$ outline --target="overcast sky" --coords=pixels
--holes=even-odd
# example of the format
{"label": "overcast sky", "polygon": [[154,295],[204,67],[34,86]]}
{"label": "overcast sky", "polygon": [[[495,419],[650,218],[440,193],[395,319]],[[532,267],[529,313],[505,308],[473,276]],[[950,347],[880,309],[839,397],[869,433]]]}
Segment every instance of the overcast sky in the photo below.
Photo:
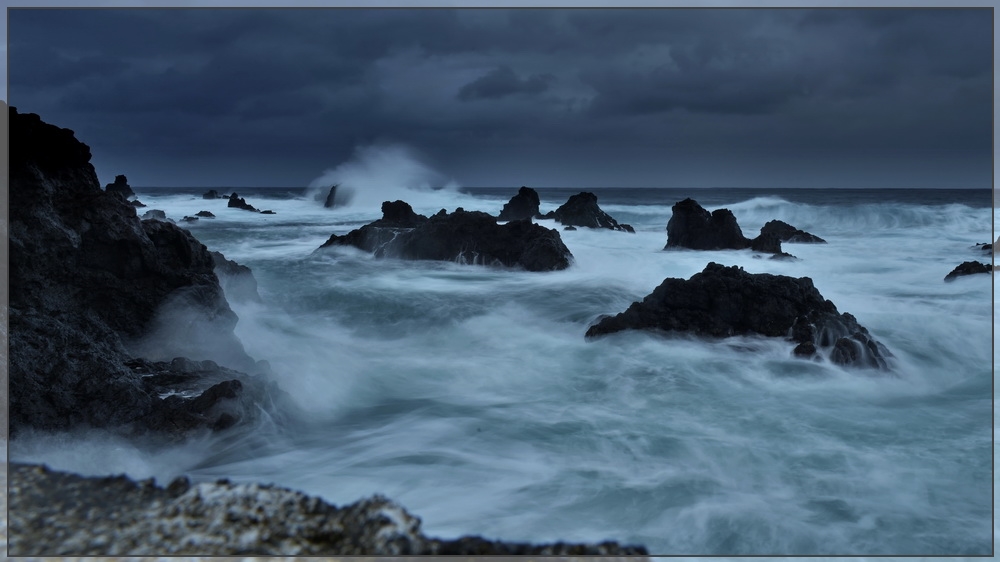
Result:
{"label": "overcast sky", "polygon": [[8,12],[9,102],[23,112],[39,113],[45,121],[73,129],[91,148],[102,183],[123,172],[135,186],[304,186],[367,146],[405,146],[444,177],[465,186],[990,187],[992,170],[993,13],[989,10],[817,9],[531,9],[114,9],[95,10],[13,9]]}

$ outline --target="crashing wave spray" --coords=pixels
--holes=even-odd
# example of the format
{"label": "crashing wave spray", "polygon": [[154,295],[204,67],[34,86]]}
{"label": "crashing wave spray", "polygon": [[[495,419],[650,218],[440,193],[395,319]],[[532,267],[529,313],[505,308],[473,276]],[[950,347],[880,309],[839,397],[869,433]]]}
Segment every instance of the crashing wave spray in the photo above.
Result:
{"label": "crashing wave spray", "polygon": [[326,170],[321,176],[310,183],[310,195],[319,202],[325,202],[332,186],[336,185],[335,206],[379,207],[383,201],[401,199],[412,203],[415,193],[431,193],[439,185],[452,192],[457,184],[421,161],[411,148],[398,144],[376,144],[356,147],[351,158],[335,168]]}

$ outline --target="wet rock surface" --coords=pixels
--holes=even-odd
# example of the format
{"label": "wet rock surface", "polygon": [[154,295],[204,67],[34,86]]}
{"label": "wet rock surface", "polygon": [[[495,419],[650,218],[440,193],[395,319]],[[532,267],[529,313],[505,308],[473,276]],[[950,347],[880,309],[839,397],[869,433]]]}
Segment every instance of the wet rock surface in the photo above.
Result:
{"label": "wet rock surface", "polygon": [[944,280],[949,282],[953,281],[959,277],[964,276],[978,274],[987,274],[992,272],[992,264],[986,264],[976,261],[967,261],[954,268],[950,273],[945,276]]}
{"label": "wet rock surface", "polygon": [[137,482],[123,476],[92,478],[51,470],[44,466],[12,463],[9,468],[9,554],[16,556],[268,555],[371,555],[445,554],[626,555],[647,555],[643,546],[623,546],[611,541],[592,545],[559,543],[538,545],[492,541],[475,536],[451,540],[431,539],[421,533],[421,520],[384,496],[375,496],[340,507],[302,493],[270,485],[232,483],[225,480],[194,484],[182,476],[162,488],[151,479]]}
{"label": "wet rock surface", "polygon": [[518,267],[531,271],[547,271],[563,269],[569,266],[572,255],[557,232],[531,223],[530,219],[513,221],[498,226],[495,218],[485,212],[457,210],[452,213],[440,212],[429,218],[415,213],[409,205],[401,201],[382,203],[383,218],[343,235],[333,235],[320,248],[338,245],[349,245],[373,253],[378,257],[427,260],[451,261],[472,264]]}
{"label": "wet rock surface", "polygon": [[540,201],[539,195],[534,189],[522,186],[516,195],[509,200],[502,209],[497,220],[504,221],[532,219],[540,215],[539,209]]}
{"label": "wet rock surface", "polygon": [[567,202],[554,211],[545,214],[542,218],[553,219],[566,226],[571,226],[609,229],[634,233],[634,229],[630,225],[620,224],[597,205],[597,195],[590,192],[582,192],[570,197]]}
{"label": "wet rock surface", "polygon": [[794,350],[795,356],[810,356],[823,350],[829,350],[829,360],[839,364],[887,370],[891,353],[848,313],[840,313],[832,302],[823,298],[808,277],[797,278],[768,274],[751,274],[738,267],[726,267],[714,262],[688,280],[668,278],[641,302],[635,302],[624,312],[612,317],[605,317],[589,328],[586,334],[588,338],[634,329],[686,333],[717,338],[754,334],[763,336],[786,338],[799,345]]}

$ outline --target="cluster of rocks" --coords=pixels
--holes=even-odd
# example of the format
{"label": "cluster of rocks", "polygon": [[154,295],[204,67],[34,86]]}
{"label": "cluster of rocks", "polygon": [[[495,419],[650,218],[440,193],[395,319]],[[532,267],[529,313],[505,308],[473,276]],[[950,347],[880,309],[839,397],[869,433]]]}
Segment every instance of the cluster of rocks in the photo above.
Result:
{"label": "cluster of rocks", "polygon": [[420,520],[386,497],[374,496],[340,508],[302,493],[270,485],[232,483],[227,480],[196,484],[181,476],[163,488],[151,479],[136,482],[124,476],[91,478],[51,470],[43,466],[12,463],[9,475],[9,554],[16,556],[71,556],[230,555],[289,556],[344,555],[525,555],[548,556],[585,555],[647,555],[646,548],[609,542],[591,545],[559,543],[538,545],[492,541],[474,535],[451,540],[428,538],[422,533]]}
{"label": "cluster of rocks", "polygon": [[635,233],[630,225],[620,224],[612,217],[601,209],[597,203],[597,196],[590,192],[582,192],[572,196],[562,205],[555,210],[545,214],[540,213],[540,199],[538,194],[534,189],[522,186],[516,195],[505,204],[496,220],[505,221],[540,219],[552,219],[564,225],[566,230],[574,230],[578,227],[601,228]]}
{"label": "cluster of rocks", "polygon": [[840,313],[832,302],[823,298],[808,277],[797,278],[768,274],[751,274],[738,267],[726,267],[713,262],[688,280],[668,278],[640,302],[635,302],[623,313],[602,318],[588,329],[586,337],[591,338],[626,330],[644,330],[683,333],[716,338],[747,335],[787,338],[796,345],[793,352],[796,357],[814,357],[822,351],[835,364],[887,369],[891,353],[848,313]]}
{"label": "cluster of rocks", "polygon": [[456,261],[461,263],[518,267],[530,271],[548,271],[564,269],[569,266],[572,255],[561,239],[558,232],[532,223],[530,219],[514,220],[502,225],[492,216],[486,213],[459,208],[449,214],[443,209],[432,217],[416,214],[410,205],[403,201],[387,202],[382,205],[383,217],[345,235],[332,235],[319,249],[335,246],[352,246],[381,257],[420,260]]}
{"label": "cluster of rocks", "polygon": [[203,198],[208,200],[219,199],[228,199],[227,207],[240,209],[263,214],[276,214],[273,210],[260,210],[248,203],[245,199],[241,197],[235,192],[229,195],[221,195],[216,189],[212,189],[203,194]]}
{"label": "cluster of rocks", "polygon": [[664,249],[684,248],[699,250],[744,249],[748,248],[757,252],[773,254],[772,259],[789,259],[795,257],[782,250],[781,243],[826,243],[823,239],[778,220],[773,220],[765,224],[758,236],[751,240],[744,236],[733,213],[728,209],[720,209],[710,212],[705,209],[693,199],[687,198],[673,205],[672,215],[667,224],[668,241]]}

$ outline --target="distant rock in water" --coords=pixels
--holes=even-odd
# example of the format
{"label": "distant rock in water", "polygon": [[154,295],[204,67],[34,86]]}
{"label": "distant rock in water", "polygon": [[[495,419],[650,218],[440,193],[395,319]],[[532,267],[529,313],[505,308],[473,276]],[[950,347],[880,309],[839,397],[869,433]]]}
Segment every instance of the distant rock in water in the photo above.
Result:
{"label": "distant rock in water", "polygon": [[276,212],[272,210],[264,210],[259,212],[262,214],[265,214],[272,215],[276,214]]}
{"label": "distant rock in water", "polygon": [[727,209],[718,209],[710,213],[694,200],[688,198],[672,205],[672,215],[667,224],[668,241],[664,249],[683,248],[698,250],[743,249],[750,247],[750,240],[744,236],[732,212]]}
{"label": "distant rock in water", "polygon": [[408,204],[402,201],[382,203],[383,218],[343,235],[333,235],[320,248],[338,245],[349,245],[373,253],[378,257],[389,257],[406,259],[453,261],[472,264],[520,267],[530,271],[546,271],[564,269],[569,266],[572,255],[563,243],[557,231],[544,228],[527,220],[511,221],[503,225],[498,225],[495,218],[486,213],[459,209],[450,214],[443,211],[429,218],[416,214]]}
{"label": "distant rock in water", "polygon": [[634,228],[626,224],[620,224],[613,218],[602,210],[597,203],[597,196],[590,192],[582,192],[570,197],[567,202],[554,211],[545,214],[542,218],[549,219],[554,219],[562,224],[569,226],[580,226],[594,228],[603,228],[634,233]]}
{"label": "distant rock in water", "polygon": [[796,228],[789,224],[779,220],[773,220],[766,223],[761,230],[760,235],[771,234],[775,235],[781,242],[796,243],[827,243],[824,239]]}
{"label": "distant rock in water", "polygon": [[106,192],[119,194],[127,199],[136,195],[128,183],[125,175],[117,175],[114,183],[107,184],[105,188]]}
{"label": "distant rock in water", "polygon": [[228,259],[221,252],[211,251],[215,272],[228,299],[235,302],[244,301],[260,302],[261,300],[258,290],[258,285],[250,268]]}
{"label": "distant rock in water", "polygon": [[196,216],[206,218],[215,218],[214,214],[208,211],[199,211],[196,215]]}
{"label": "distant rock in water", "polygon": [[531,219],[540,215],[539,209],[540,201],[538,193],[533,189],[528,187],[522,186],[516,195],[511,198],[503,207],[497,220],[504,221]]}
{"label": "distant rock in water", "polygon": [[783,251],[781,245],[781,241],[778,236],[772,233],[766,233],[762,232],[758,237],[750,241],[750,248],[752,251],[773,254],[770,259],[786,259],[793,260],[797,258]]}
{"label": "distant rock in water", "polygon": [[234,484],[225,479],[195,484],[186,477],[178,477],[164,487],[151,479],[137,482],[124,475],[113,477],[88,477],[52,470],[44,466],[11,463],[9,475],[9,553],[13,556],[142,556],[154,555],[221,556],[368,556],[435,555],[633,556],[649,554],[645,548],[608,541],[597,544],[535,544],[494,541],[470,535],[451,540],[429,538],[422,533],[420,520],[386,497],[378,495],[341,507],[290,489],[252,483]]}
{"label": "distant rock in water", "polygon": [[152,209],[145,212],[142,217],[143,220],[167,220],[165,212],[161,210],[156,209]]}
{"label": "distant rock in water", "polygon": [[[142,377],[125,364],[133,358],[131,343],[149,335],[170,303],[183,304],[185,322],[176,339],[156,341],[165,354],[177,346],[210,344],[212,354],[198,359],[226,358],[226,367],[251,368],[256,364],[233,333],[237,318],[224,298],[207,249],[183,229],[166,221],[141,221],[121,195],[102,190],[92,164],[90,148],[76,139],[72,131],[47,124],[34,114],[20,114],[10,106],[9,329],[10,435],[29,428],[52,431],[83,425],[91,427],[128,427],[137,432],[153,429],[153,421],[172,406],[143,387]],[[248,377],[240,393],[254,386]],[[214,425],[218,420],[205,418],[205,424]],[[201,392],[201,386],[187,389]]]}
{"label": "distant rock in water", "polygon": [[949,273],[944,279],[946,281],[954,281],[957,277],[983,273],[992,273],[992,264],[986,264],[976,261],[967,261],[958,266]]}
{"label": "distant rock in water", "polygon": [[212,189],[202,195],[204,199],[217,199],[222,198],[217,190]]}
{"label": "distant rock in water", "polygon": [[191,222],[191,223],[199,221],[198,217],[188,216],[184,216],[181,220],[181,222]]}
{"label": "distant rock in water", "polygon": [[747,273],[741,268],[709,263],[704,270],[687,280],[668,278],[641,302],[635,302],[624,312],[612,317],[606,317],[589,328],[585,336],[589,338],[626,330],[648,330],[685,333],[716,338],[756,334],[764,336],[788,338],[798,345],[793,352],[797,356],[812,356],[812,350],[829,349],[829,359],[836,364],[885,369],[892,354],[849,314],[839,312],[832,302],[823,298],[808,277],[796,278],[780,275]]}
{"label": "distant rock in water", "polygon": [[336,199],[337,185],[331,186],[327,196],[324,202],[324,208],[334,208],[337,204]]}
{"label": "distant rock in water", "polygon": [[244,198],[239,197],[237,193],[233,192],[229,198],[228,207],[233,208],[237,208],[241,209],[256,212],[260,211],[254,207],[246,202]]}

